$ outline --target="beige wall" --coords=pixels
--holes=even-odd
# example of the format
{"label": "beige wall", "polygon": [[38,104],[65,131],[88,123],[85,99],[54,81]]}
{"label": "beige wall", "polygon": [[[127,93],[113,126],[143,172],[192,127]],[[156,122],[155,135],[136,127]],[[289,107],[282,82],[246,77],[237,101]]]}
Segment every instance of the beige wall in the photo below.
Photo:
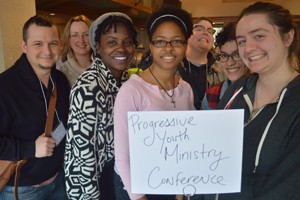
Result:
{"label": "beige wall", "polygon": [[287,8],[288,8],[293,15],[300,15],[300,1],[298,0],[287,0],[282,4]]}
{"label": "beige wall", "polygon": [[25,22],[32,16],[36,14],[35,7],[35,0],[0,0],[0,73],[12,65],[20,56],[22,52],[20,48],[22,37],[22,29]]}
{"label": "beige wall", "polygon": [[5,66],[4,68],[5,64],[3,63],[5,63],[4,60],[3,49],[2,34],[2,25],[0,20],[0,74],[3,70],[4,72]]}
{"label": "beige wall", "polygon": [[[236,16],[241,12],[241,10],[249,5],[254,3],[255,1],[251,0],[245,1],[241,3],[232,2],[228,3],[224,3],[225,0],[181,0],[182,4],[182,8],[186,10],[191,13],[194,18],[201,17],[201,16],[212,17]],[[277,3],[289,9],[293,15],[300,15],[300,1],[298,0],[272,0],[271,2]]]}

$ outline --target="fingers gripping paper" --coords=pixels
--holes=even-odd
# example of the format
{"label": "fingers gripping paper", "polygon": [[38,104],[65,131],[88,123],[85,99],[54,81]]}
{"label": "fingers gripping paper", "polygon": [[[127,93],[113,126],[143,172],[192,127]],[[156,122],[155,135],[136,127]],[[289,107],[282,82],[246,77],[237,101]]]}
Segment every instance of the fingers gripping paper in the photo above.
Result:
{"label": "fingers gripping paper", "polygon": [[243,137],[243,110],[218,110],[213,111],[180,111],[148,112],[128,112],[128,120],[132,190],[134,193],[157,194],[181,194],[222,193],[239,192],[241,184],[242,151]]}

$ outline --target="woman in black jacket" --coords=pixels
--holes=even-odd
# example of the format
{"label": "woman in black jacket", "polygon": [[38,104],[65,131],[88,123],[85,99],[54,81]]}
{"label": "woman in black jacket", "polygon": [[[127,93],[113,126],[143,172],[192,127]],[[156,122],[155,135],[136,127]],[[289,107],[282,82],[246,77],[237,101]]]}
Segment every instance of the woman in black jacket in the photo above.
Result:
{"label": "woman in black jacket", "polygon": [[241,192],[232,194],[207,195],[204,199],[235,200],[279,200],[286,199],[293,200],[300,199],[300,144],[300,78],[298,70],[298,65],[294,61],[296,53],[296,29],[293,23],[291,15],[289,11],[278,5],[270,3],[257,2],[243,10],[239,18],[236,29],[236,36],[239,53],[242,59],[253,74],[232,85],[218,106],[219,108],[230,109],[244,109],[245,113],[243,159]]}

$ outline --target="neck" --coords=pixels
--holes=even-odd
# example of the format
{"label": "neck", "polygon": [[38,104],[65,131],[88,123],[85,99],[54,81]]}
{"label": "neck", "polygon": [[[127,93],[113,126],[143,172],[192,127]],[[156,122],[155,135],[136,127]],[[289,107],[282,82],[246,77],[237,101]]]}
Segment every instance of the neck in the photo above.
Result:
{"label": "neck", "polygon": [[88,55],[76,55],[75,58],[77,62],[80,67],[85,69],[89,67],[91,64],[91,57]]}
{"label": "neck", "polygon": [[168,71],[160,72],[155,68],[152,66],[149,67],[150,76],[154,77],[153,78],[152,84],[153,83],[159,86],[160,90],[161,89],[169,90],[175,88],[175,72],[171,71],[173,72]]}
{"label": "neck", "polygon": [[281,91],[297,74],[297,72],[292,69],[287,69],[289,70],[282,70],[279,72],[275,72],[271,74],[266,75],[262,74],[259,74],[258,86],[259,86],[268,90],[274,91],[279,90]]}
{"label": "neck", "polygon": [[198,52],[188,47],[186,53],[186,58],[191,62],[195,64],[206,64],[208,61],[207,57],[208,53],[207,51],[205,52]]}
{"label": "neck", "polygon": [[[170,99],[171,105],[172,103],[175,109],[176,107],[176,102],[174,98],[173,99],[174,95],[175,81],[175,75],[173,74],[172,78],[173,80],[168,79],[168,81],[170,83],[165,82],[167,83],[165,83],[166,85],[171,83],[171,86],[167,88],[162,84],[164,83],[161,83],[152,71],[151,67],[150,66],[148,70],[152,76],[154,80],[158,85]],[[169,95],[168,90],[172,90],[172,93],[170,94]]]}
{"label": "neck", "polygon": [[39,79],[46,88],[48,88],[49,81],[49,77],[51,76],[45,77],[47,76],[43,77],[39,77]]}
{"label": "neck", "polygon": [[259,75],[259,78],[256,84],[255,98],[254,101],[254,109],[260,108],[267,104],[273,103],[274,102],[279,99],[280,94],[281,92],[288,84],[291,81],[296,77],[298,73],[295,71],[290,69],[289,71],[283,72],[279,75],[278,76],[272,75],[267,76]]}
{"label": "neck", "polygon": [[36,74],[38,78],[46,88],[48,88],[49,78],[51,74],[51,69],[49,70],[38,70],[34,69],[35,73]]}

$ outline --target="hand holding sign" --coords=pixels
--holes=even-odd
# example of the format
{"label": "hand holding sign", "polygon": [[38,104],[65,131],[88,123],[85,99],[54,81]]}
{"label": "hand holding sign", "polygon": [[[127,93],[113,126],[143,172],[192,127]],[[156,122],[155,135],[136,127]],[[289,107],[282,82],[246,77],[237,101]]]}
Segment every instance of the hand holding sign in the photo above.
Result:
{"label": "hand holding sign", "polygon": [[236,192],[240,191],[242,155],[243,131],[243,110],[220,110],[218,111],[185,111],[143,112],[128,112],[128,119],[130,150],[132,189],[134,193],[159,194],[182,194],[219,193]]}

